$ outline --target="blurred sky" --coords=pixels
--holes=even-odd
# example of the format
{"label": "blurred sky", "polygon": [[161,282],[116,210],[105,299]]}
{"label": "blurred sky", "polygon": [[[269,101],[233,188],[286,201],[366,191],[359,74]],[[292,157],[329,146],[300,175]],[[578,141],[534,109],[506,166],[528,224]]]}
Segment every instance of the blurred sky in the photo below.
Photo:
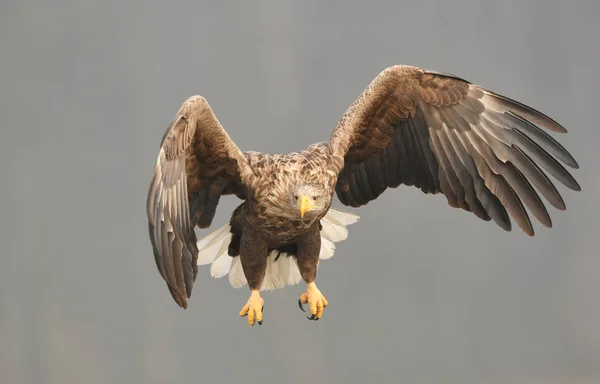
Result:
{"label": "blurred sky", "polygon": [[[0,103],[2,200],[4,219],[0,221],[3,266],[0,270],[0,382],[57,384],[130,383],[313,383],[558,384],[600,383],[600,257],[599,204],[600,183],[597,110],[600,100],[599,1],[331,1],[198,1],[194,2],[27,0],[0,4]],[[537,235],[532,240],[515,229],[510,234],[465,212],[448,207],[444,196],[427,196],[412,187],[390,190],[361,210],[345,208],[362,216],[331,260],[321,263],[317,282],[330,303],[321,322],[308,322],[295,304],[303,284],[265,294],[265,325],[251,328],[237,314],[247,299],[247,289],[233,290],[226,278],[213,280],[207,267],[200,270],[188,311],[177,308],[155,267],[147,232],[145,199],[162,134],[184,99],[196,93],[205,96],[228,133],[242,149],[284,153],[327,139],[340,115],[382,69],[392,64],[409,64],[452,73],[525,103],[552,116],[570,131],[557,137],[582,166],[573,173],[584,189],[578,194],[558,185],[568,206],[565,212],[549,210],[555,226],[550,230],[536,224]],[[223,225],[239,201],[232,197],[222,199],[213,225]]]}

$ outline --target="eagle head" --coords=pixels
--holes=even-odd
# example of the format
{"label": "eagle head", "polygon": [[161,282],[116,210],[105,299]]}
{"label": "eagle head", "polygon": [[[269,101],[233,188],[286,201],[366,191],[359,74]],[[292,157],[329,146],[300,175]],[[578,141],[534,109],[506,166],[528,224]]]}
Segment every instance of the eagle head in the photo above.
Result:
{"label": "eagle head", "polygon": [[327,192],[322,186],[315,184],[301,184],[293,187],[290,196],[290,203],[292,208],[299,214],[300,218],[315,216],[324,213],[330,205],[331,196]]}

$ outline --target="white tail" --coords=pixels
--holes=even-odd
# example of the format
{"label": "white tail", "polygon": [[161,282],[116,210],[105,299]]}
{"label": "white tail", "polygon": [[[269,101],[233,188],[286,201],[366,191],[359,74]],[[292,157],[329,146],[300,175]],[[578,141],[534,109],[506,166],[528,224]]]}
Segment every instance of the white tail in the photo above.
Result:
{"label": "white tail", "polygon": [[[228,248],[232,238],[229,223],[220,227],[197,242],[197,246],[199,251],[197,265],[204,265],[211,264],[210,272],[212,277],[219,278],[229,274],[229,281],[233,288],[240,288],[247,284],[239,256],[231,257],[228,253]],[[359,216],[332,208],[328,212],[321,220],[322,227],[321,232],[321,246],[319,259],[329,259],[335,254],[335,243],[345,240],[348,236],[347,226],[355,223],[359,220]],[[274,250],[269,255],[267,261],[267,267],[261,291],[268,291],[281,288],[287,285],[296,285],[302,280],[295,258]]]}

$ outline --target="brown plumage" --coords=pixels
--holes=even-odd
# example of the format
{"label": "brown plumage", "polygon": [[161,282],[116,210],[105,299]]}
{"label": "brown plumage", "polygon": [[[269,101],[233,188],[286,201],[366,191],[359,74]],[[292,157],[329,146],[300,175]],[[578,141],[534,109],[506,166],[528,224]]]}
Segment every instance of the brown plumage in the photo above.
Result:
{"label": "brown plumage", "polygon": [[292,258],[308,287],[300,302],[309,302],[313,320],[320,317],[326,301],[314,284],[325,223],[334,193],[347,206],[360,207],[375,199],[389,187],[394,188],[402,184],[417,187],[427,194],[444,194],[450,206],[471,212],[484,221],[494,220],[503,230],[511,230],[511,217],[525,234],[535,235],[526,207],[544,226],[551,227],[552,223],[547,210],[536,190],[556,209],[565,210],[565,203],[546,172],[570,189],[580,191],[580,186],[560,162],[577,169],[577,161],[544,130],[565,134],[565,129],[552,119],[527,106],[456,77],[415,67],[398,65],[387,68],[378,75],[338,121],[329,141],[315,144],[300,152],[282,155],[240,151],[221,126],[204,98],[195,96],[186,100],[165,134],[149,191],[147,208],[150,234],[157,266],[176,302],[185,309],[197,274],[198,252],[194,227],[207,228],[211,225],[220,196],[233,194],[242,200],[228,224],[227,255],[240,259],[244,278],[253,292],[241,315],[249,315],[249,323],[262,322],[262,300],[258,293],[264,280],[268,254],[278,252]]}

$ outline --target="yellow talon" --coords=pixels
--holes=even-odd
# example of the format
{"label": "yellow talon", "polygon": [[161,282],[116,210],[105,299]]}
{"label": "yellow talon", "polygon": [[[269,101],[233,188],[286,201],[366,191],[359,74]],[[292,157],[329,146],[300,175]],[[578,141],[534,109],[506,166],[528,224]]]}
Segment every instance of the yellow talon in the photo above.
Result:
{"label": "yellow talon", "polygon": [[300,296],[299,300],[299,304],[300,308],[304,311],[302,304],[309,304],[309,311],[312,316],[307,318],[311,320],[317,320],[322,317],[323,311],[328,304],[327,300],[324,296],[319,290],[314,282],[312,282],[307,285],[307,291]]}
{"label": "yellow talon", "polygon": [[264,299],[260,295],[258,290],[253,290],[247,303],[242,309],[239,314],[241,317],[248,316],[248,324],[253,326],[256,320],[260,326],[263,320],[263,314],[262,312],[264,304]]}

